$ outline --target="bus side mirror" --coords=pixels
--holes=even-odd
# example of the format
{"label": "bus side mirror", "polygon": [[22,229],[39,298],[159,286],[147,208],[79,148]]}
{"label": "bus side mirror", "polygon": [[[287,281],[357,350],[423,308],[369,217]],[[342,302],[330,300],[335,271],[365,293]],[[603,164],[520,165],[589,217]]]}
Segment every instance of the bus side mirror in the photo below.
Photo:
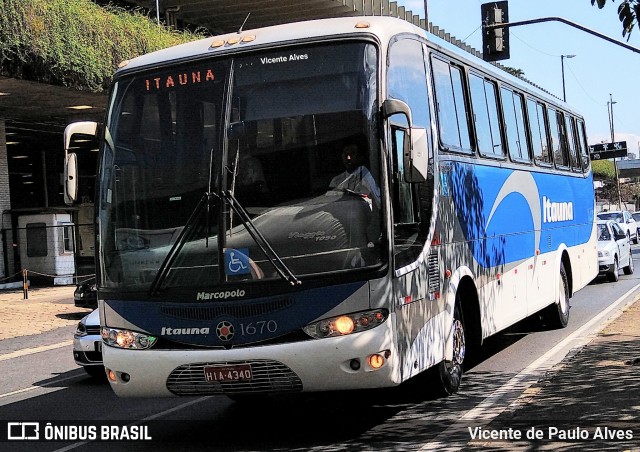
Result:
{"label": "bus side mirror", "polygon": [[398,114],[403,114],[407,118],[408,126],[411,127],[412,123],[412,119],[410,107],[403,101],[394,99],[388,99],[383,102],[382,106],[382,110],[383,118],[387,119],[391,116]]}
{"label": "bus side mirror", "polygon": [[78,177],[77,154],[69,152],[71,145],[71,141],[74,135],[79,134],[81,135],[95,137],[97,132],[97,123],[90,121],[71,123],[65,128],[64,135],[65,166],[64,169],[64,200],[67,205],[71,205],[77,200],[78,186]]}
{"label": "bus side mirror", "polygon": [[74,153],[68,153],[65,159],[64,176],[64,200],[67,205],[72,205],[77,199],[78,186],[77,155]]}
{"label": "bus side mirror", "polygon": [[412,127],[412,117],[410,107],[403,101],[395,99],[386,99],[382,105],[382,114],[385,119],[397,114],[401,114],[405,116],[407,120],[408,128],[404,129],[403,144],[403,152],[404,178],[406,183],[418,183],[427,181],[429,155],[428,151],[427,132],[425,128]]}

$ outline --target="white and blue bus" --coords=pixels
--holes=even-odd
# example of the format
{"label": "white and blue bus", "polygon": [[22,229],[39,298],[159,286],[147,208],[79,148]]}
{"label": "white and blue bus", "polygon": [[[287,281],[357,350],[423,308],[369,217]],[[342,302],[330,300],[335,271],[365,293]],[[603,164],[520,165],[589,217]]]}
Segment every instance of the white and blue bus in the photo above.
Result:
{"label": "white and blue bus", "polygon": [[[431,391],[434,381],[443,394],[457,392],[465,366],[484,339],[540,311],[550,326],[563,327],[569,322],[569,298],[596,276],[598,270],[594,215],[594,193],[583,118],[563,102],[401,20],[385,17],[351,17],[296,23],[218,36],[145,55],[123,63],[113,79],[105,125],[78,123],[67,127],[66,140],[74,133],[98,133],[101,145],[95,209],[97,277],[104,362],[111,386],[120,397],[143,397],[222,394],[238,399],[260,395],[392,387],[412,379],[411,387]],[[68,197],[73,200],[74,170],[70,164],[67,179]]]}

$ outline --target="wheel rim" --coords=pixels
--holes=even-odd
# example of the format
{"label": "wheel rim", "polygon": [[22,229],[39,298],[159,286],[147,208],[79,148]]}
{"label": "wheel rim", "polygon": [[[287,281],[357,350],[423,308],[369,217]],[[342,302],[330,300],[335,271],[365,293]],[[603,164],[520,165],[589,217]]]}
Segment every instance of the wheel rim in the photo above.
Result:
{"label": "wheel rim", "polygon": [[459,319],[455,319],[453,325],[453,348],[452,367],[460,366],[463,364],[466,350],[466,345],[465,341],[463,324]]}

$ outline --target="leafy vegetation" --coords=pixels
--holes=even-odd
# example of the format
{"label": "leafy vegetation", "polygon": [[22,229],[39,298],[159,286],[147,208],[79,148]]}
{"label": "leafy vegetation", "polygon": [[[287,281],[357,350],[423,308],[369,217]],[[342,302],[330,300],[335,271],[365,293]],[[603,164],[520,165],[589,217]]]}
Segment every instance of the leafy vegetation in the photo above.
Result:
{"label": "leafy vegetation", "polygon": [[[633,28],[638,26],[638,19],[640,16],[640,0],[622,0],[618,8],[618,15],[623,27],[622,36],[626,36],[628,41]],[[606,5],[607,1],[608,0],[591,0],[592,5],[597,5],[600,10]],[[611,0],[612,4],[616,0]]]}
{"label": "leafy vegetation", "polygon": [[592,162],[592,169],[594,176],[594,178],[598,180],[615,179],[615,171],[613,161],[609,160],[597,160]]}
{"label": "leafy vegetation", "polygon": [[517,77],[523,77],[524,75],[524,71],[521,69],[507,66],[503,66],[502,69],[514,76]]}
{"label": "leafy vegetation", "polygon": [[143,54],[204,37],[199,34],[178,31],[158,25],[138,11],[129,11],[111,6],[104,9],[89,0],[0,0],[0,74],[12,77],[67,86],[97,92],[105,90],[120,61]]}
{"label": "leafy vegetation", "polygon": [[598,160],[592,162],[592,170],[594,175],[594,179],[602,182],[602,187],[597,190],[598,198],[611,204],[618,204],[618,187],[620,191],[620,197],[625,203],[630,202],[635,205],[640,199],[640,182],[634,181],[626,181],[616,185],[614,162],[610,160]]}

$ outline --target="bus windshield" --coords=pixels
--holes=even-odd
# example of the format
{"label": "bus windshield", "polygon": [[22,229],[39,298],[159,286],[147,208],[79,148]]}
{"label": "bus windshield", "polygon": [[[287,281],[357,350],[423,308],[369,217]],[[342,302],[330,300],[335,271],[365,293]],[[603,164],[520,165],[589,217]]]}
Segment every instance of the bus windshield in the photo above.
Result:
{"label": "bus windshield", "polygon": [[384,235],[381,211],[381,166],[377,117],[377,54],[373,44],[351,42],[342,44],[298,46],[163,67],[118,78],[111,95],[101,165],[97,215],[100,238],[100,285],[105,288],[156,289],[198,287],[282,277],[280,267],[297,277],[381,266],[386,256],[380,245]]}

